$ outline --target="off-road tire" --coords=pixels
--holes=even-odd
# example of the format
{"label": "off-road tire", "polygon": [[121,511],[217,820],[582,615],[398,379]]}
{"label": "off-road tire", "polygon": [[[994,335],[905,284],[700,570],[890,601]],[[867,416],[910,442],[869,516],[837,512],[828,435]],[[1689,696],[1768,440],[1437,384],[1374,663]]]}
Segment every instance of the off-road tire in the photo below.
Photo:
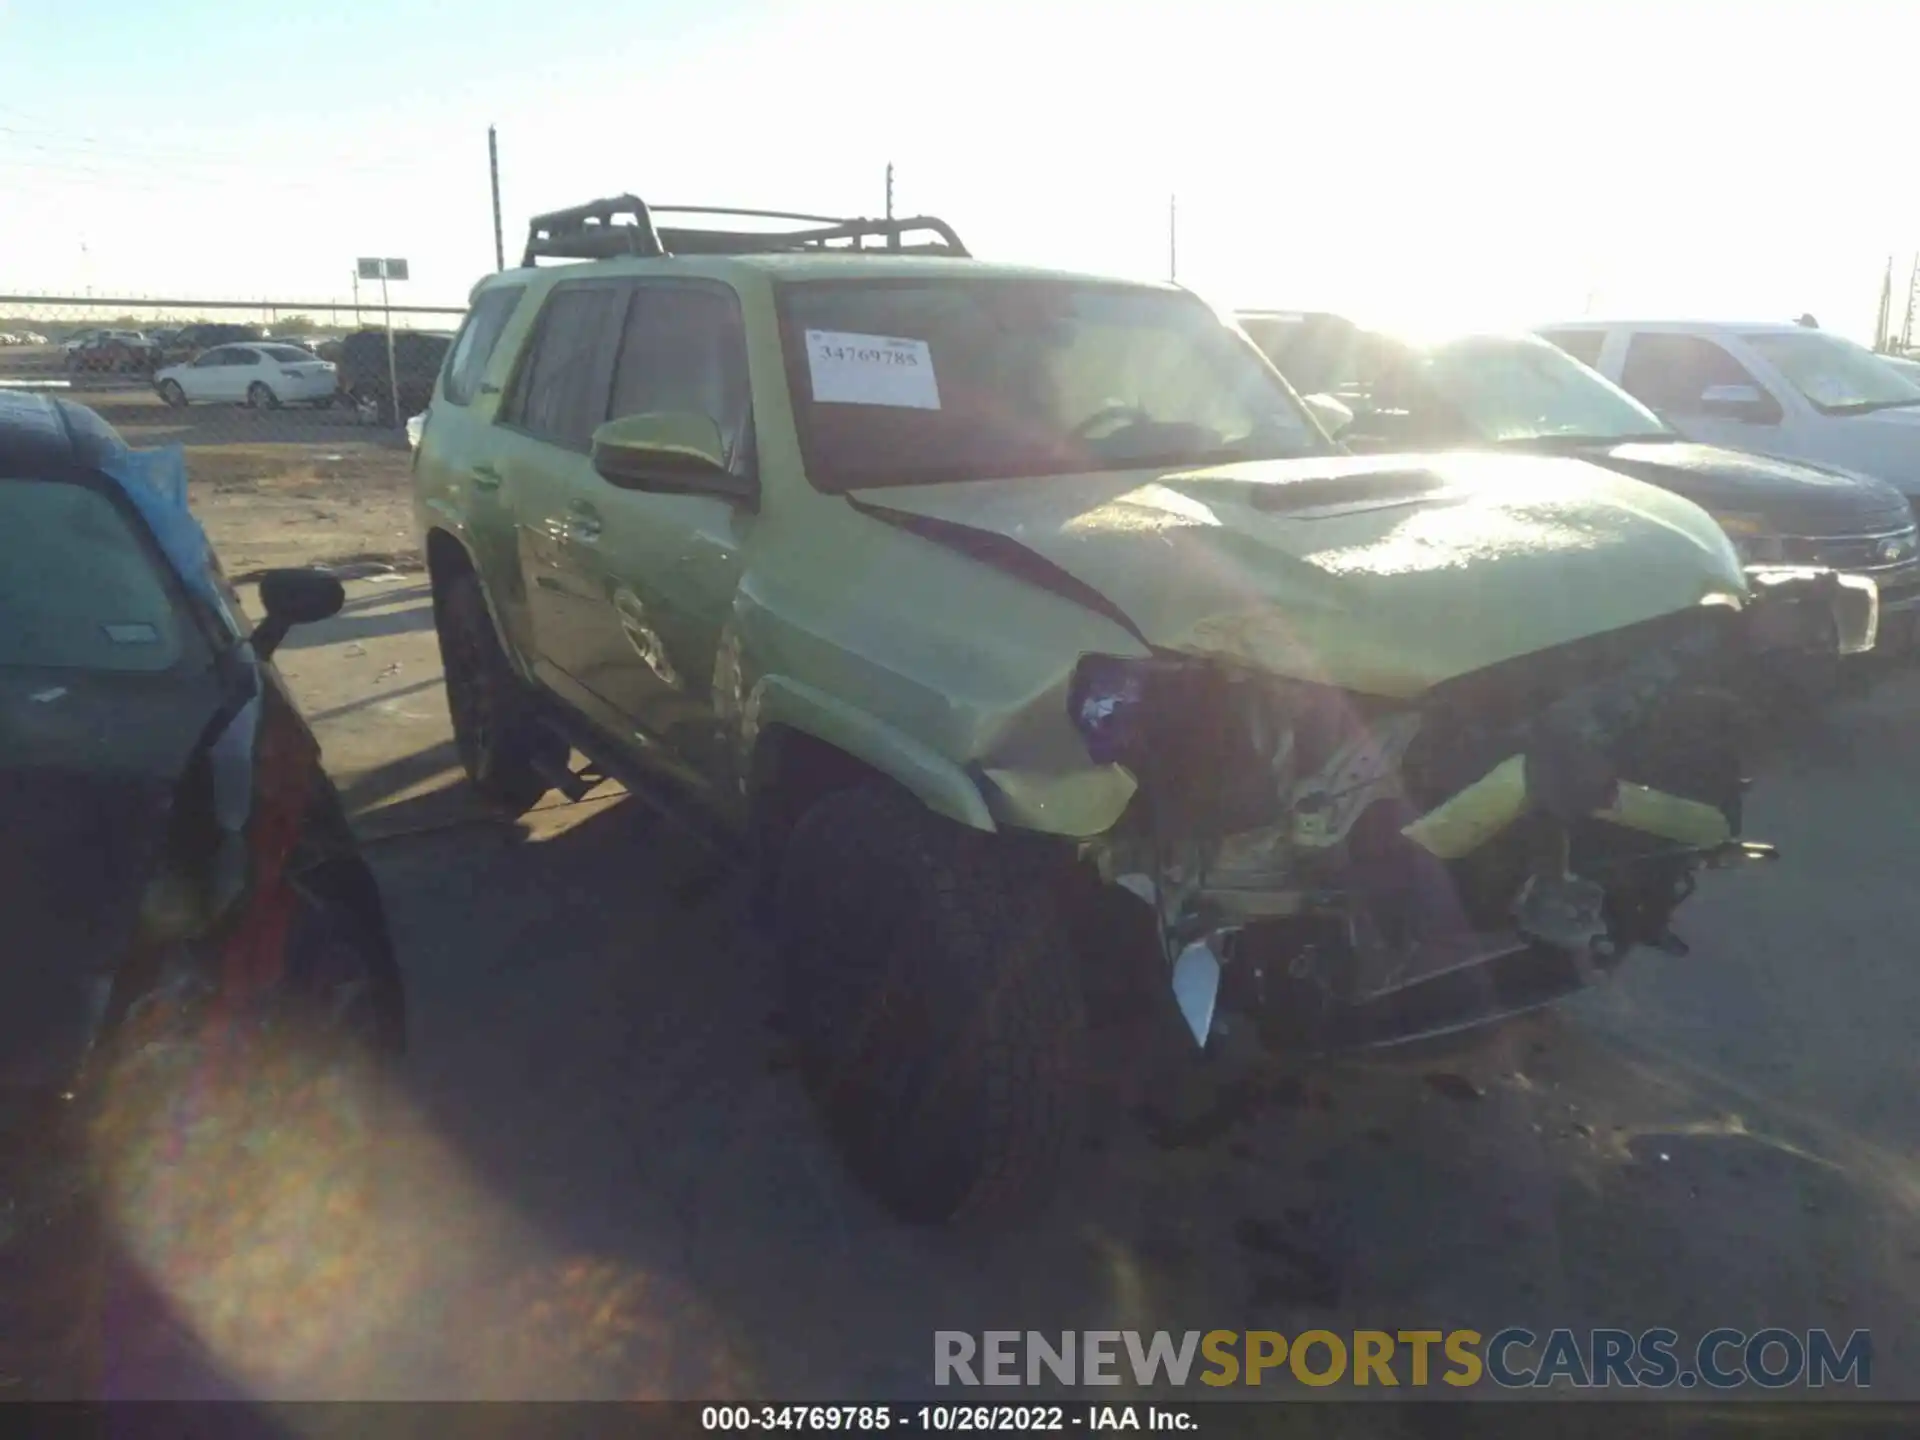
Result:
{"label": "off-road tire", "polygon": [[1039,872],[1017,862],[1002,840],[936,817],[908,795],[877,784],[833,792],[806,812],[787,840],[777,883],[774,923],[784,969],[784,1005],[803,1076],[850,1171],[889,1211],[912,1223],[1007,1221],[1036,1212],[1050,1195],[1079,1131],[1087,1028],[1070,945]]}
{"label": "off-road tire", "polygon": [[550,789],[533,766],[537,747],[541,742],[531,697],[502,652],[478,579],[469,572],[454,577],[436,593],[435,617],[456,747],[471,784],[491,804],[515,817],[531,809]]}

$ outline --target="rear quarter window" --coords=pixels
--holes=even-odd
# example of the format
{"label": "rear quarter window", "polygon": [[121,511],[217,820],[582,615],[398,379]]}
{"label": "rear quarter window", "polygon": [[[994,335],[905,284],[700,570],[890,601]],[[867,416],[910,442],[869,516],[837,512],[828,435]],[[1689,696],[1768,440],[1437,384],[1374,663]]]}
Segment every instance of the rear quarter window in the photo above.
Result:
{"label": "rear quarter window", "polygon": [[442,394],[449,403],[463,406],[469,404],[475,395],[493,353],[524,292],[524,286],[503,286],[487,291],[475,301],[448,353]]}

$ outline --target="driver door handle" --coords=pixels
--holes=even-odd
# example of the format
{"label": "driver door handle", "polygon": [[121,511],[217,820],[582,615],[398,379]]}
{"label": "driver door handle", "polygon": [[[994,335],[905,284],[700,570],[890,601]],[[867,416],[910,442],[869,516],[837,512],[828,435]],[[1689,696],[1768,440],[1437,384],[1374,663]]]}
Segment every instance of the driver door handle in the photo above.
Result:
{"label": "driver door handle", "polygon": [[501,473],[491,464],[481,463],[473,466],[470,473],[477,488],[490,491],[498,489],[502,482]]}

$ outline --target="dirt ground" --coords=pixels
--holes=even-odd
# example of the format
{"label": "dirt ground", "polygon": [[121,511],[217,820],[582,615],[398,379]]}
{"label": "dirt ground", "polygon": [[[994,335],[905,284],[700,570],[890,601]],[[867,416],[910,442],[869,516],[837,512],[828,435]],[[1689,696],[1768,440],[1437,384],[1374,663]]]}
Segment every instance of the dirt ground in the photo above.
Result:
{"label": "dirt ground", "polygon": [[382,879],[411,987],[414,1041],[388,1199],[354,1243],[321,1257],[335,1281],[304,1299],[316,1343],[292,1360],[250,1353],[238,1293],[220,1311],[182,1315],[239,1382],[281,1393],[445,1398],[695,1396],[956,1398],[931,1386],[935,1329],[1246,1329],[1671,1327],[1692,1338],[1715,1326],[1873,1331],[1875,1398],[1920,1398],[1920,1176],[1914,815],[1920,802],[1920,673],[1893,672],[1871,696],[1843,703],[1768,765],[1752,797],[1750,833],[1782,845],[1778,866],[1710,876],[1680,919],[1691,957],[1638,956],[1611,985],[1497,1036],[1469,1056],[1258,1079],[1141,1061],[1146,1042],[1125,1023],[1102,1030],[1094,1126],[1066,1197],[1042,1225],[996,1238],[910,1230],[885,1219],[839,1171],[768,1025],[769,955],[738,921],[741,882],[615,789],[574,805],[552,798],[518,826],[487,821],[468,801],[455,770],[424,578],[411,565],[404,453],[341,428],[334,442],[191,450],[195,501],[235,573],[299,559],[394,566],[351,581],[347,612],[290,638],[280,663],[315,724]]}

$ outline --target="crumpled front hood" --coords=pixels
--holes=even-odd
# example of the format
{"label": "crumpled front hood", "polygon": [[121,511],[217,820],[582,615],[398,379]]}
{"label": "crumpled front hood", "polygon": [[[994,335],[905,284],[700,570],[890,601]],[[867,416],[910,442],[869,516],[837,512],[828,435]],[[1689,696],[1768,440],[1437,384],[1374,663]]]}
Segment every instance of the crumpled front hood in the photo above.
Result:
{"label": "crumpled front hood", "polygon": [[1759,515],[1782,534],[1824,536],[1870,534],[1911,523],[1907,502],[1893,487],[1867,476],[1849,474],[1711,445],[1677,443],[1626,443],[1588,451],[1588,458],[1619,472],[1673,490],[1712,511]]}
{"label": "crumpled front hood", "polygon": [[1745,591],[1738,559],[1720,528],[1692,502],[1581,461],[1554,457],[1453,454],[1267,462],[1158,474],[1136,472],[869,489],[852,497],[867,513],[912,527],[917,516],[947,533],[920,532],[1013,570],[967,535],[1011,541],[1071,578],[1055,589],[1084,588],[1111,603],[1151,645],[1383,696],[1404,697],[1501,661]]}

